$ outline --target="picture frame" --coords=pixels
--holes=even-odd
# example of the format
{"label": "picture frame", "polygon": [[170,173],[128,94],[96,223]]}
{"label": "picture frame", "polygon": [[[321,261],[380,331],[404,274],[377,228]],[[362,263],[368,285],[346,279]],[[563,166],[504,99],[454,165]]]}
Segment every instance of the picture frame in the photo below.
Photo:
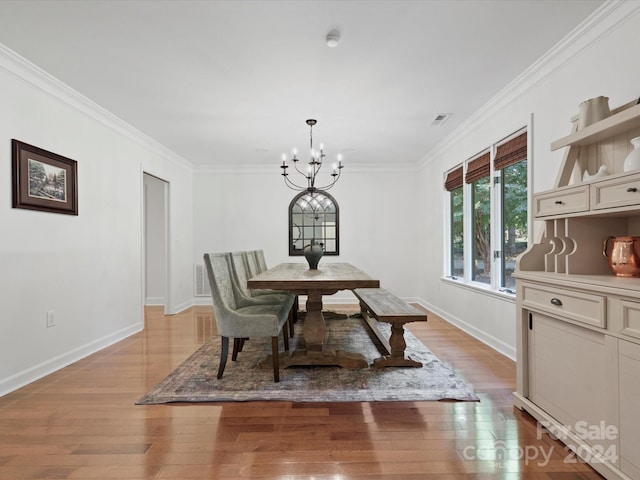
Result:
{"label": "picture frame", "polygon": [[17,208],[72,215],[78,215],[77,161],[17,140],[12,138],[12,207]]}

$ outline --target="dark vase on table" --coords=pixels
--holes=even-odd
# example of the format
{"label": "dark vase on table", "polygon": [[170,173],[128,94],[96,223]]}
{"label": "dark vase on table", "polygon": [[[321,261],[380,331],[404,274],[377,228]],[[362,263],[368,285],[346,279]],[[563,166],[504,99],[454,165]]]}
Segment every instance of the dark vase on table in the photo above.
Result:
{"label": "dark vase on table", "polygon": [[310,244],[304,247],[303,252],[311,270],[317,269],[318,264],[320,260],[324,253],[322,247],[313,240]]}

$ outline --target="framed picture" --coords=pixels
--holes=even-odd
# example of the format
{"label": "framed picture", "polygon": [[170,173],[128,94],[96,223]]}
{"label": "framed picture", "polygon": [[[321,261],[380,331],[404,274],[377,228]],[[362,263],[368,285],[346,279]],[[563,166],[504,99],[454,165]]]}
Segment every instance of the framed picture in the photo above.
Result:
{"label": "framed picture", "polygon": [[65,157],[13,139],[12,144],[12,156],[13,208],[19,208],[74,215],[78,215],[77,172],[77,162]]}

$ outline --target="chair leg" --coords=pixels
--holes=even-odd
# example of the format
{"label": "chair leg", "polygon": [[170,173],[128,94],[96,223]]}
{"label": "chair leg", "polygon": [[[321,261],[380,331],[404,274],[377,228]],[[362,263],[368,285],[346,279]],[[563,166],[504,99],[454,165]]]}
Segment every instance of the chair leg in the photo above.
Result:
{"label": "chair leg", "polygon": [[233,348],[232,353],[232,361],[236,361],[238,353],[242,350],[242,339],[240,338],[234,338]]}
{"label": "chair leg", "polygon": [[279,337],[275,335],[272,339],[272,360],[273,364],[274,382],[279,382],[279,349],[278,351]]}
{"label": "chair leg", "polygon": [[296,323],[297,323],[298,319],[298,315],[299,305],[298,297],[296,294],[293,306],[293,313],[294,311],[293,318],[293,322]]}
{"label": "chair leg", "polygon": [[242,352],[245,342],[249,338],[240,338],[239,346],[238,351],[238,352]]}
{"label": "chair leg", "polygon": [[294,308],[293,306],[292,308],[289,312],[289,314],[287,324],[287,329],[291,338],[293,338],[294,334],[294,315],[295,317]]}
{"label": "chair leg", "polygon": [[285,324],[284,326],[283,324],[282,334],[283,332],[284,347],[285,351],[289,351],[289,337],[288,333],[287,324]]}
{"label": "chair leg", "polygon": [[228,355],[229,345],[229,338],[222,335],[221,340],[221,354],[218,372],[216,377],[221,380],[226,364]]}

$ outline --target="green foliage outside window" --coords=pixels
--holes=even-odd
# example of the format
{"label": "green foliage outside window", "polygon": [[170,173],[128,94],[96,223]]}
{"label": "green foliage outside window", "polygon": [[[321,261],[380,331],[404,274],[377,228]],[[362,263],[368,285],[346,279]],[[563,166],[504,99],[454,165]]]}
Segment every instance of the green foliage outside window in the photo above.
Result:
{"label": "green foliage outside window", "polygon": [[451,258],[450,275],[461,278],[464,274],[464,234],[463,221],[464,217],[463,198],[463,187],[460,187],[450,192],[451,209]]}
{"label": "green foliage outside window", "polygon": [[523,160],[503,169],[501,183],[502,187],[503,209],[502,241],[503,247],[502,263],[503,275],[503,287],[515,288],[515,279],[511,277],[515,267],[516,257],[526,250],[528,234],[527,199],[527,160]]}
{"label": "green foliage outside window", "polygon": [[488,176],[478,180],[472,184],[473,224],[473,262],[472,279],[479,282],[491,284],[491,224],[490,177]]}

